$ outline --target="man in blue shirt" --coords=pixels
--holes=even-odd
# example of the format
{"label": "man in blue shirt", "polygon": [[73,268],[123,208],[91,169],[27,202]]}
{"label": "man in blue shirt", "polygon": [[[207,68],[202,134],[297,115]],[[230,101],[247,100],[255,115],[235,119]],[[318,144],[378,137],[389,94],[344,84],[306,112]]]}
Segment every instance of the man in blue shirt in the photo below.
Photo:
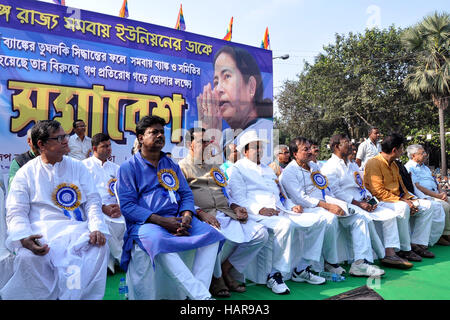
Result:
{"label": "man in blue shirt", "polygon": [[[126,220],[127,228],[125,235],[121,266],[125,271],[133,262],[133,272],[128,272],[127,277],[134,292],[129,295],[138,299],[159,298],[173,298],[174,294],[151,296],[152,277],[147,276],[153,271],[147,267],[152,264],[155,272],[165,274],[176,283],[176,288],[179,293],[178,298],[186,297],[198,300],[211,299],[209,288],[220,241],[225,239],[219,232],[209,225],[196,219],[193,195],[178,165],[161,151],[165,143],[164,129],[165,121],[158,116],[146,116],[140,120],[136,127],[136,135],[141,149],[121,166],[118,173],[117,190],[122,213]],[[177,253],[197,248],[191,270]],[[162,292],[165,288],[159,285],[155,290]],[[133,253],[140,254],[140,258],[135,260]],[[143,252],[150,258],[143,258]],[[140,265],[135,264],[140,260]]]}
{"label": "man in blue shirt", "polygon": [[412,181],[417,189],[425,195],[424,197],[429,198],[440,203],[445,211],[445,225],[443,233],[437,243],[446,246],[450,246],[450,215],[449,217],[450,205],[446,192],[441,189],[432,174],[430,169],[424,164],[427,158],[427,154],[422,146],[417,144],[408,146],[407,150],[408,156],[410,160],[405,164],[405,167],[411,175]]}

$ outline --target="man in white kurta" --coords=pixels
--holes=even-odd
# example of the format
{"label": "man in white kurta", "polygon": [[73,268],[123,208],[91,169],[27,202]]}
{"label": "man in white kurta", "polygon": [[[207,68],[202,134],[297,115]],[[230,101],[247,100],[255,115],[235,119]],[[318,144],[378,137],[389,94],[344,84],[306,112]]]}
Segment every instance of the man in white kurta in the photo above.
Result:
{"label": "man in white kurta", "polygon": [[73,127],[74,133],[69,139],[69,148],[70,150],[68,155],[78,160],[83,160],[89,157],[89,155],[92,150],[91,138],[86,135],[86,126],[83,120],[75,120],[73,123]]}
{"label": "man in white kurta", "polygon": [[[288,198],[279,194],[284,194],[277,182],[277,177],[270,167],[261,163],[263,149],[261,145],[265,141],[258,137],[256,131],[250,131],[242,137],[238,150],[246,157],[236,162],[229,181],[228,190],[233,202],[247,209],[250,218],[262,224],[273,233],[271,269],[267,270],[268,275],[266,284],[274,293],[283,294],[289,293],[289,289],[283,281],[282,273],[292,275],[291,280],[298,282],[307,282],[311,284],[323,284],[325,279],[314,274],[310,269],[311,262],[320,261],[324,233],[326,225],[325,221],[307,213],[301,213],[303,209],[295,204]],[[296,252],[301,258],[299,262],[294,259]],[[298,239],[299,235],[303,238],[302,242]]]}
{"label": "man in white kurta", "polygon": [[216,266],[210,289],[211,294],[221,297],[230,297],[230,291],[241,292],[246,292],[245,285],[238,283],[232,275],[232,269],[236,270],[239,274],[243,274],[248,264],[252,262],[268,240],[268,232],[264,226],[252,220],[248,220],[248,215],[246,209],[231,202],[225,190],[227,182],[224,172],[219,169],[217,165],[207,163],[210,159],[205,148],[209,145],[210,141],[204,137],[201,128],[193,128],[188,131],[186,142],[190,148],[188,156],[178,163],[193,193],[197,214],[201,220],[216,228],[225,236],[227,240],[217,257]]}
{"label": "man in white kurta", "polygon": [[38,122],[33,129],[32,134],[33,144],[39,148],[42,155],[30,161],[18,171],[12,184],[7,200],[7,216],[8,236],[6,243],[9,250],[17,252],[14,262],[14,274],[1,290],[0,295],[2,299],[103,299],[106,282],[107,257],[108,249],[105,236],[109,233],[101,211],[99,196],[89,172],[80,162],[64,155],[68,152],[67,136],[57,121],[47,120]]}
{"label": "man in white kurta", "polygon": [[[395,208],[384,202],[369,202],[373,197],[369,191],[365,189],[359,168],[356,163],[348,161],[348,156],[351,151],[350,142],[347,136],[339,134],[331,137],[330,142],[330,147],[333,151],[331,157],[322,168],[321,172],[327,177],[330,188],[335,197],[346,202],[348,206],[369,219],[377,222],[381,227],[384,244],[385,254],[382,252],[377,254],[384,265],[400,268],[409,268],[413,266],[410,262],[396,255],[395,250],[400,250],[400,242],[397,224],[396,217],[402,218],[406,212],[400,208]],[[379,239],[374,228],[371,232],[371,236]],[[369,223],[369,227],[374,227],[373,223]],[[377,245],[372,241],[372,247]]]}
{"label": "man in white kurta", "polygon": [[[311,149],[309,141],[305,138],[300,137],[293,140],[290,144],[290,149],[294,159],[285,169],[280,177],[280,181],[287,193],[294,203],[299,204],[306,208],[319,208],[316,213],[326,218],[327,222],[330,227],[327,231],[328,237],[324,245],[324,257],[329,264],[328,269],[341,273],[342,268],[335,264],[344,260],[354,260],[351,268],[360,276],[381,276],[385,272],[372,264],[373,260],[373,256],[369,228],[368,224],[369,220],[365,217],[356,213],[350,214],[350,209],[338,205],[339,200],[335,199],[327,183],[326,178],[322,176],[319,169],[312,161],[308,161],[311,157]],[[341,229],[344,229],[350,233],[351,243],[343,244],[343,250],[339,250],[336,227],[337,223]],[[339,257],[338,250],[342,251],[346,251],[350,246],[354,247],[352,251]]]}
{"label": "man in white kurta", "polygon": [[356,160],[355,160],[357,164],[360,168],[360,170],[364,170],[365,165],[367,161],[377,155],[381,152],[381,146],[378,141],[381,134],[378,128],[374,127],[370,127],[368,131],[368,137],[359,145],[356,156]]}
{"label": "man in white kurta", "polygon": [[110,137],[107,134],[99,133],[92,137],[92,144],[93,156],[82,161],[92,175],[97,190],[101,198],[102,210],[104,214],[104,218],[111,235],[108,240],[108,244],[110,251],[108,263],[108,267],[114,274],[115,268],[115,263],[120,264],[120,261],[122,253],[123,239],[126,228],[124,217],[121,214],[115,193],[115,184],[117,180],[118,165],[108,160],[112,153]]}

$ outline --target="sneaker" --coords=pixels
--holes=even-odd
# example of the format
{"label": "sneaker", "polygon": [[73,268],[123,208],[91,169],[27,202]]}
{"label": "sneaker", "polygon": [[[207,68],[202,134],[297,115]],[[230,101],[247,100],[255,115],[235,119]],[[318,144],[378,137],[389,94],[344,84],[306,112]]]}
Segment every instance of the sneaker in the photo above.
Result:
{"label": "sneaker", "polygon": [[338,264],[331,264],[327,262],[325,262],[324,267],[325,271],[327,271],[331,273],[334,273],[340,275],[344,275],[346,272],[346,270]]}
{"label": "sneaker", "polygon": [[300,272],[298,272],[295,268],[292,274],[291,280],[297,282],[306,282],[312,284],[318,285],[326,283],[326,279],[317,275],[313,274],[309,267],[306,268],[306,269]]}
{"label": "sneaker", "polygon": [[353,263],[352,264],[349,272],[352,276],[367,277],[380,277],[385,274],[385,271],[374,265],[369,263],[368,261],[364,259],[364,262],[359,264]]}
{"label": "sneaker", "polygon": [[277,294],[289,294],[290,292],[289,288],[287,286],[282,279],[282,276],[280,272],[276,272],[273,276],[268,276],[266,285],[269,288],[273,290],[271,291]]}

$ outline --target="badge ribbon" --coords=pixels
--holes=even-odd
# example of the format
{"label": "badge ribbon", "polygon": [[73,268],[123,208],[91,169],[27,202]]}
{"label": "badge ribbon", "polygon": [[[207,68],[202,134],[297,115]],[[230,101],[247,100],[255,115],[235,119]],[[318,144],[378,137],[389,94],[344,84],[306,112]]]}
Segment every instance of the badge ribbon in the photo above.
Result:
{"label": "badge ribbon", "polygon": [[177,191],[179,187],[179,181],[175,172],[171,169],[162,169],[157,172],[159,182],[167,191],[168,189],[169,196],[172,203],[177,203],[174,191]]}
{"label": "badge ribbon", "polygon": [[359,173],[360,172],[355,171],[354,174],[355,181],[357,185],[358,185],[360,189],[360,193],[364,200],[366,197],[366,189],[364,188],[363,181]]}

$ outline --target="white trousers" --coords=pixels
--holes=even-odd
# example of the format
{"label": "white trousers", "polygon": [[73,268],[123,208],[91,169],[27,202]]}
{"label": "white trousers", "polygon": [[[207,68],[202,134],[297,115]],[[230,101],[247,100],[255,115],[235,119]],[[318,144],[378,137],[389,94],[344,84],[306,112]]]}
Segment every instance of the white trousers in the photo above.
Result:
{"label": "white trousers", "polygon": [[252,262],[247,267],[245,273],[245,277],[253,282],[262,284],[266,283],[269,273],[277,271],[281,272],[284,279],[288,280],[291,276],[292,269],[300,263],[304,263],[308,265],[316,261],[320,261],[323,242],[327,225],[325,219],[311,212],[305,212],[301,214],[287,214],[282,212],[277,216],[266,217],[259,215],[249,215],[250,219],[257,221],[268,229],[269,233],[269,239],[263,248]]}
{"label": "white trousers", "polygon": [[[430,225],[429,230],[429,235],[428,240],[423,240],[426,236],[426,232],[425,230],[419,241],[423,242],[417,244],[424,244],[422,245],[432,246],[438,241],[442,234],[444,230],[445,224],[445,212],[442,205],[438,201],[423,199],[419,199],[420,207],[422,207],[424,211],[430,211],[428,218],[423,219],[429,219],[425,222],[427,223],[426,228],[428,228],[428,222]],[[410,219],[411,229],[412,231],[414,227],[418,222],[414,219]],[[411,243],[417,243],[412,240]]]}
{"label": "white trousers", "polygon": [[[377,207],[373,212],[368,212],[357,206],[353,205],[348,205],[361,214],[372,220],[372,223],[369,223],[372,247],[379,258],[383,258],[385,255],[384,248],[391,248],[400,249],[400,242],[398,233],[397,218],[398,217],[404,216],[405,212],[403,207],[395,207],[388,205],[384,202],[380,202]],[[376,229],[376,225],[380,230],[383,241],[382,242]]]}
{"label": "white trousers", "polygon": [[[347,217],[339,217],[325,209],[319,208],[320,209],[319,213],[327,220],[327,226],[323,248],[323,256],[326,261],[333,264],[351,259],[351,257],[343,258],[343,255],[339,255],[339,251],[344,251],[340,248],[340,244],[344,249],[352,248],[353,260],[365,259],[373,263],[373,256],[371,242],[371,237],[369,227],[369,221],[364,215],[354,214]],[[341,234],[349,233],[350,238]],[[344,243],[347,241],[351,241],[351,243]],[[339,232],[342,236],[340,237]]]}
{"label": "white trousers", "polygon": [[295,223],[295,225],[299,240],[293,243],[294,246],[293,251],[294,257],[296,256],[300,257],[300,262],[296,263],[299,259],[295,259],[295,264],[303,269],[305,267],[315,263],[320,263],[324,244],[324,241],[328,225],[326,219],[320,215],[317,214],[317,208],[304,208],[304,212],[298,215],[291,214],[287,216]]}
{"label": "white trousers", "polygon": [[114,273],[114,266],[116,263],[120,263],[122,252],[123,242],[123,238],[126,230],[126,226],[124,217],[122,216],[113,219],[105,215],[104,218],[109,230],[110,236],[108,239],[108,245],[110,250],[109,254],[108,263],[108,268]]}
{"label": "white trousers", "polygon": [[[228,240],[227,239],[221,250],[217,256],[216,263],[214,270],[214,277],[219,279],[222,275],[221,264],[228,259],[228,260],[237,272],[243,274],[248,264],[252,262],[259,252],[264,246],[268,240],[269,236],[268,232],[266,228],[260,228],[254,235],[251,241],[242,243],[238,243]],[[223,233],[225,236],[227,235]]]}
{"label": "white trousers", "polygon": [[295,229],[296,227],[294,223],[289,218],[282,216],[272,216],[268,217],[260,215],[249,215],[249,219],[256,219],[257,222],[263,225],[268,229],[269,229],[273,236],[271,238],[273,239],[271,243],[267,243],[267,245],[272,247],[268,249],[272,252],[271,265],[271,269],[284,273],[289,273],[291,270],[292,244],[294,240]]}
{"label": "white trousers", "polygon": [[430,238],[434,208],[429,200],[419,199],[419,211],[411,217],[410,214],[410,208],[404,201],[392,202],[385,202],[384,205],[394,210],[397,210],[404,213],[404,215],[397,217],[397,223],[400,246],[399,244],[400,250],[407,251],[411,251],[411,243],[423,245],[428,245]]}
{"label": "white trousers", "polygon": [[131,258],[127,272],[127,281],[129,289],[129,300],[180,299],[184,300],[187,297],[194,300],[204,300],[211,297],[209,290],[218,251],[219,241],[210,245],[193,250],[175,253],[160,253],[154,258],[155,265],[154,268],[147,253],[136,244],[132,250]]}
{"label": "white trousers", "polygon": [[0,293],[1,298],[5,300],[51,300],[55,299],[66,300],[99,300],[103,299],[105,290],[106,282],[107,255],[108,249],[107,245],[101,247],[89,245],[87,249],[80,252],[80,256],[76,259],[66,262],[66,267],[55,267],[50,258],[49,254],[42,256],[35,255],[29,250],[25,248],[19,248],[13,264],[14,271],[12,276],[2,289]]}

